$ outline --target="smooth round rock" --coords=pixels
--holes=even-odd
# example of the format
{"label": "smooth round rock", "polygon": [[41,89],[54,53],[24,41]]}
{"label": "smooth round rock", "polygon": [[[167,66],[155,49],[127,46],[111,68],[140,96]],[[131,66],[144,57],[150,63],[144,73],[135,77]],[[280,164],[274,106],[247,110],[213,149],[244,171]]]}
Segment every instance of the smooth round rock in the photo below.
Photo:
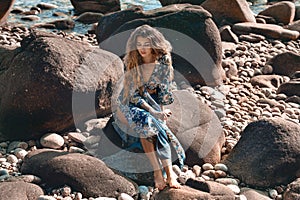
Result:
{"label": "smooth round rock", "polygon": [[0,176],[6,175],[10,175],[9,174],[8,170],[4,169],[0,169]]}
{"label": "smooth round rock", "polygon": [[12,164],[14,163],[18,163],[18,158],[14,155],[8,155],[7,157],[7,161]]}
{"label": "smooth round rock", "polygon": [[27,151],[21,148],[18,148],[14,150],[14,152],[15,156],[19,159],[22,159],[23,160],[28,153]]}
{"label": "smooth round rock", "polygon": [[69,134],[68,132],[68,137],[74,141],[79,143],[83,144],[86,139],[87,139],[82,133],[74,132],[70,132]]}
{"label": "smooth round rock", "polygon": [[57,199],[51,196],[46,195],[42,195],[40,196],[39,196],[37,200],[55,200]]}
{"label": "smooth round rock", "polygon": [[236,185],[234,185],[230,184],[232,185],[227,185],[227,187],[229,187],[235,194],[239,194],[240,192],[240,188]]}
{"label": "smooth round rock", "polygon": [[238,185],[239,183],[236,179],[230,178],[217,178],[215,181],[222,184],[227,185]]}
{"label": "smooth round rock", "polygon": [[209,170],[213,170],[214,169],[213,165],[209,163],[206,163],[202,165],[202,168],[204,171]]}
{"label": "smooth round rock", "polygon": [[41,146],[50,148],[57,149],[61,148],[64,144],[64,140],[63,137],[55,133],[51,133],[44,135],[40,140]]}
{"label": "smooth round rock", "polygon": [[121,193],[119,197],[118,196],[118,200],[134,200],[131,196],[125,193]]}
{"label": "smooth round rock", "polygon": [[194,165],[192,171],[193,169],[193,171],[197,177],[200,176],[201,172],[201,167],[198,165]]}
{"label": "smooth round rock", "polygon": [[215,165],[214,168],[216,170],[220,170],[226,172],[228,171],[228,169],[226,165],[221,163],[219,163]]}

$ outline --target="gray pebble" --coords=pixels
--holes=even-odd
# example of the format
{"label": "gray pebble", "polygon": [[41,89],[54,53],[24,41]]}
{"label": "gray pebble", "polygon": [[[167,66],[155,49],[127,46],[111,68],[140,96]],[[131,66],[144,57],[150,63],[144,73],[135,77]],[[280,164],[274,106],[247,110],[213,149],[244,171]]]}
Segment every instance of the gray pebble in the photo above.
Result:
{"label": "gray pebble", "polygon": [[0,169],[0,176],[6,175],[10,175],[9,174],[8,170],[4,169]]}
{"label": "gray pebble", "polygon": [[235,194],[239,194],[240,192],[240,188],[236,185],[227,185],[227,187],[231,189]]}
{"label": "gray pebble", "polygon": [[8,155],[7,157],[7,161],[12,164],[14,163],[18,163],[18,158],[14,155]]}
{"label": "gray pebble", "polygon": [[206,163],[202,165],[202,168],[205,172],[206,170],[210,170],[214,169],[213,165],[209,163]]}
{"label": "gray pebble", "polygon": [[39,196],[37,200],[55,200],[57,199],[51,196],[46,195],[42,195],[40,196]]}
{"label": "gray pebble", "polygon": [[194,165],[192,169],[193,171],[196,176],[196,177],[200,176],[201,172],[201,167],[198,165]]}
{"label": "gray pebble", "polygon": [[239,181],[235,179],[231,178],[217,178],[215,181],[222,184],[227,185],[238,185],[239,183]]}
{"label": "gray pebble", "polygon": [[278,194],[277,190],[273,189],[270,189],[269,192],[269,196],[273,199],[275,199]]}
{"label": "gray pebble", "polygon": [[134,200],[131,196],[125,193],[121,193],[119,197],[118,196],[118,200]]}
{"label": "gray pebble", "polygon": [[42,145],[43,147],[54,148],[52,149],[57,149],[61,148],[64,144],[64,140],[63,137],[55,133],[49,133],[45,135],[40,139],[41,146]]}

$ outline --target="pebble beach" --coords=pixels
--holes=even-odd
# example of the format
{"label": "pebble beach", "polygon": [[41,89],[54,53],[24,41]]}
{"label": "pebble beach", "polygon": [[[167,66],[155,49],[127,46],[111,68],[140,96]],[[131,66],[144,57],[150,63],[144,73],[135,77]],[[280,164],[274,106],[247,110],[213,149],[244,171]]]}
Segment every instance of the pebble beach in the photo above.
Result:
{"label": "pebble beach", "polygon": [[[239,141],[242,132],[249,123],[259,120],[274,117],[278,117],[299,125],[300,115],[300,105],[298,96],[298,102],[281,93],[277,93],[279,85],[274,84],[267,87],[263,87],[251,83],[251,78],[259,75],[268,74],[269,68],[267,64],[270,59],[277,55],[287,52],[291,52],[300,55],[300,39],[289,41],[284,41],[272,39],[265,39],[259,42],[240,41],[234,45],[224,42],[222,44],[222,66],[226,73],[231,73],[233,69],[236,72],[226,77],[222,85],[216,87],[212,87],[197,85],[193,87],[185,83],[178,84],[179,89],[187,90],[201,101],[209,106],[215,113],[218,117],[222,126],[225,137],[225,142],[221,150],[222,156],[221,161],[225,159]],[[27,154],[37,149],[50,148],[57,149],[73,153],[90,154],[83,144],[85,140],[93,141],[97,141],[96,136],[89,134],[88,127],[87,130],[80,130],[62,135],[53,133],[43,136],[40,140],[18,141],[5,141],[0,143],[0,182],[21,179],[27,182],[39,185],[41,182],[40,178],[32,175],[23,175],[20,169]],[[240,190],[248,185],[228,173],[228,168],[225,164],[219,163],[215,165],[207,163],[201,166],[196,165],[192,166],[185,166],[182,170],[174,165],[174,170],[178,176],[181,184],[185,185],[187,179],[192,178],[201,181],[213,181],[225,185],[233,191],[237,200],[247,200]],[[11,48],[20,47],[23,38],[30,34],[30,28],[19,23],[10,23],[0,28],[0,45]],[[38,197],[39,200],[112,200],[116,198],[101,196],[97,197],[83,196],[83,194],[66,185],[66,186],[45,191],[45,195]],[[87,42],[92,46],[99,46],[96,37],[92,30],[83,34],[78,32],[55,30],[50,31],[59,36],[70,40]],[[276,187],[267,189],[262,191],[266,198],[279,200],[283,199],[283,194],[286,189],[287,185],[281,185]],[[157,190],[150,186],[139,185],[140,199],[152,199]],[[104,128],[110,117],[98,119],[98,128]],[[127,194],[123,193],[119,196],[118,200],[129,200],[134,199]],[[280,83],[285,83],[290,81],[289,76],[281,76]]]}

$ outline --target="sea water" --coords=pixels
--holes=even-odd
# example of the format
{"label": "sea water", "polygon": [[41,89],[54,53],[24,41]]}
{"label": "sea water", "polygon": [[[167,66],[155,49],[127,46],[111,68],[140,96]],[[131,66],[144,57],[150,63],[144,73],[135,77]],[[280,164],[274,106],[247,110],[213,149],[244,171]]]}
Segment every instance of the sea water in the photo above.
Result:
{"label": "sea water", "polygon": [[[67,14],[72,20],[74,17],[74,9],[72,5],[70,0],[57,0],[53,1],[49,0],[16,0],[13,9],[18,7],[27,12],[32,7],[42,2],[45,3],[50,3],[58,6],[58,8],[51,10],[44,10],[38,15],[41,19],[33,22],[21,20],[22,15],[12,14],[9,15],[8,21],[11,22],[22,24],[29,27],[37,23],[42,23],[49,22],[61,19],[64,17],[59,17],[53,16],[53,12],[61,12]],[[161,3],[157,0],[120,0],[121,5],[121,9],[125,9],[132,5],[138,5],[142,6],[144,10],[150,10],[161,7]],[[249,0],[250,7],[254,14],[258,13],[267,7],[266,0]],[[77,22],[76,23],[74,31],[82,34],[86,33],[91,26]],[[300,0],[296,0],[296,5],[300,5]]]}

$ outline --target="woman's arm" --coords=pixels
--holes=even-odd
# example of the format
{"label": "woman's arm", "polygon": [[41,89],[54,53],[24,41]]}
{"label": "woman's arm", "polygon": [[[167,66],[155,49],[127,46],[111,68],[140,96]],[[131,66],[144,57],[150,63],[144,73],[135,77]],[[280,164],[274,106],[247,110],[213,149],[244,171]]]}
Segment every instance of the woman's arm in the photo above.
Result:
{"label": "woman's arm", "polygon": [[134,105],[139,107],[147,111],[153,116],[158,119],[165,120],[167,120],[166,119],[168,115],[167,113],[160,111],[158,111],[156,110],[143,99],[138,90],[136,90],[136,91],[130,99],[130,102],[134,104]]}
{"label": "woman's arm", "polygon": [[161,80],[162,78],[161,83],[158,84],[158,96],[159,104],[164,105],[168,105],[174,102],[174,100],[172,92],[170,87],[171,83],[171,72],[172,66],[164,65],[163,66],[160,74]]}

